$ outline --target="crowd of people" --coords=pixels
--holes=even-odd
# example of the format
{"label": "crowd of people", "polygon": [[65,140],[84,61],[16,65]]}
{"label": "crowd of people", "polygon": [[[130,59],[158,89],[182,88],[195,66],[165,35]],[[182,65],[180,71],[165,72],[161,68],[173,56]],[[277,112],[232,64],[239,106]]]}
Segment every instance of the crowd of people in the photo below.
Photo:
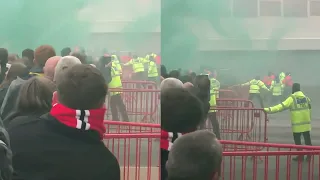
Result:
{"label": "crowd of people", "polygon": [[[0,92],[0,125],[0,150],[0,179],[6,180],[15,179],[59,179],[63,180],[78,179],[101,179],[120,180],[120,167],[116,158],[109,150],[102,141],[106,128],[103,122],[105,118],[106,110],[105,100],[111,88],[121,87],[121,79],[117,78],[120,74],[113,67],[117,65],[111,55],[105,54],[99,58],[97,62],[88,62],[88,58],[85,53],[77,50],[72,51],[71,48],[64,48],[61,52],[61,56],[58,56],[54,48],[48,45],[43,45],[33,50],[29,49],[23,50],[21,58],[14,54],[9,54],[6,49],[0,48],[1,79]],[[117,101],[122,96],[117,96],[116,91],[108,95],[114,97],[112,101]],[[110,108],[122,110],[121,104],[111,103],[116,105]],[[112,110],[113,119],[117,120],[117,112]]]}
{"label": "crowd of people", "polygon": [[[160,143],[161,155],[161,180],[191,180],[195,179],[210,180],[219,180],[222,157],[222,147],[217,139],[220,139],[219,124],[217,120],[215,110],[209,108],[216,106],[216,91],[217,86],[211,86],[217,84],[214,73],[210,74],[198,75],[195,73],[181,74],[181,70],[174,70],[168,73],[165,66],[161,65],[161,77],[162,81],[160,85],[161,95],[161,139]],[[210,121],[213,128],[213,132],[198,129],[205,129],[207,117]]]}

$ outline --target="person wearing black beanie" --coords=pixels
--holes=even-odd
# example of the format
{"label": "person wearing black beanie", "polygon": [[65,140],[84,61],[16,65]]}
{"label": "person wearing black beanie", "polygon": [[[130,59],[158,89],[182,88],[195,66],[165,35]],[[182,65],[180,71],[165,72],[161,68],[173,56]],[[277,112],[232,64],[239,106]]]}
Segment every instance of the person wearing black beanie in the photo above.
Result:
{"label": "person wearing black beanie", "polygon": [[[291,125],[293,134],[293,138],[296,145],[301,145],[301,135],[303,135],[304,139],[306,145],[312,145],[310,131],[311,133],[311,100],[301,91],[299,83],[294,83],[292,87],[292,93],[286,100],[279,104],[275,106],[267,108],[264,108],[264,111],[268,113],[273,113],[280,112],[285,110],[290,109],[291,117]],[[297,161],[301,161],[305,157],[301,156],[296,156],[298,157],[293,158],[293,160]],[[310,155],[309,157],[308,155],[307,160],[311,160]]]}

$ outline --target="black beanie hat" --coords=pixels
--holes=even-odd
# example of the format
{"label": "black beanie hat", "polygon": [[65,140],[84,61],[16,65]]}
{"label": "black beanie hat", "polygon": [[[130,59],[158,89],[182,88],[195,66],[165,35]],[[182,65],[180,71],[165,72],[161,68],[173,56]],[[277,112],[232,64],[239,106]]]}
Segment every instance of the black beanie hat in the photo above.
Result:
{"label": "black beanie hat", "polygon": [[300,84],[298,83],[294,83],[292,87],[292,93],[296,93],[294,92],[300,91]]}

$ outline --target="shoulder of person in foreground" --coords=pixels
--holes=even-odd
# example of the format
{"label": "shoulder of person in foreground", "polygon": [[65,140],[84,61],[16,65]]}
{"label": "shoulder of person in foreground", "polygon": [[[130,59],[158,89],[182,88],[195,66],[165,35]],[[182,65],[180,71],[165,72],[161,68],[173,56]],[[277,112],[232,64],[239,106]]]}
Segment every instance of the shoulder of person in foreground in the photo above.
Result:
{"label": "shoulder of person in foreground", "polygon": [[178,138],[173,145],[169,155],[166,167],[168,171],[168,180],[177,180],[175,179],[184,180],[198,179],[205,180],[215,180],[219,179],[222,159],[222,147],[216,137],[214,133],[206,130],[194,131],[196,132],[189,133]]}

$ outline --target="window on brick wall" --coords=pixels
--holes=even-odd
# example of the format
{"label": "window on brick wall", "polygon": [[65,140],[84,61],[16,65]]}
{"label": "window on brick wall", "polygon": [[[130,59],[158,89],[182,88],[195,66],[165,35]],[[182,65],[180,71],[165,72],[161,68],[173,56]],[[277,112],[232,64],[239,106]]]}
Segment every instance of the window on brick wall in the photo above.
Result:
{"label": "window on brick wall", "polygon": [[233,13],[234,17],[257,17],[258,15],[258,11],[257,7],[258,3],[258,0],[234,0],[233,3]]}
{"label": "window on brick wall", "polygon": [[260,16],[281,16],[281,1],[279,0],[260,0]]}
{"label": "window on brick wall", "polygon": [[320,16],[320,0],[310,0],[309,5],[310,6],[309,9],[310,16]]}
{"label": "window on brick wall", "polygon": [[284,17],[308,17],[308,0],[283,0],[283,13]]}

